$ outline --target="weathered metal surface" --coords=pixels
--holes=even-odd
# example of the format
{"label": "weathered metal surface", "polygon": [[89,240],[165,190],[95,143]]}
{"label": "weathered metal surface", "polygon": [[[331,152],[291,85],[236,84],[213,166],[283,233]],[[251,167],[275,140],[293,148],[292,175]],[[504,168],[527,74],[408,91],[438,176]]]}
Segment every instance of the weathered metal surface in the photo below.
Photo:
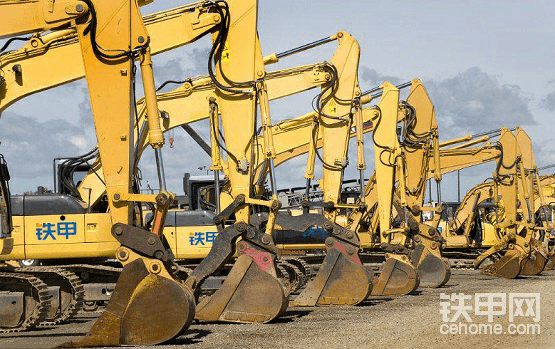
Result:
{"label": "weathered metal surface", "polygon": [[355,263],[343,253],[336,249],[330,249],[327,254],[323,262],[317,275],[309,282],[304,290],[291,304],[297,306],[334,305],[355,305],[360,303],[366,299],[372,290],[372,282],[373,273],[360,264]]}
{"label": "weathered metal surface", "polygon": [[327,253],[317,275],[309,281],[306,287],[292,304],[297,306],[334,305],[353,305],[358,304],[365,300],[371,292],[373,273],[365,268],[362,264],[358,254],[360,247],[360,241],[357,234],[336,224],[317,214],[305,214],[298,216],[278,215],[276,223],[278,229],[296,232],[299,237],[311,229],[317,227],[327,234],[325,241]]}
{"label": "weathered metal surface", "polygon": [[79,278],[73,272],[57,267],[34,266],[36,267],[23,267],[15,269],[15,272],[29,274],[39,278],[48,286],[51,296],[51,302],[48,314],[44,321],[40,324],[41,326],[58,324],[63,323],[69,320],[79,312],[83,305],[84,292],[84,288]]}
{"label": "weathered metal surface", "polygon": [[86,347],[132,345],[152,345],[164,342],[182,333],[192,322],[194,311],[194,297],[191,290],[183,284],[171,279],[150,272],[142,259],[137,259],[124,267],[110,301],[104,311],[84,338],[63,344],[59,347]]}
{"label": "weathered metal surface", "polygon": [[85,292],[85,301],[106,301],[110,300],[111,295],[115,287],[115,283],[89,283],[83,285]]}
{"label": "weathered metal surface", "polygon": [[[315,227],[323,228],[323,230],[327,232],[327,236],[335,236],[345,241],[354,246],[360,246],[360,241],[357,234],[326,219],[323,215],[310,213],[297,216],[291,216],[287,214],[281,214],[281,213],[276,216],[276,231],[291,231],[297,234],[300,240],[309,230]],[[324,236],[321,240],[325,240]]]}
{"label": "weathered metal surface", "polygon": [[520,253],[515,250],[508,250],[502,258],[488,266],[483,269],[482,274],[510,279],[516,278],[520,272]]}
{"label": "weathered metal surface", "polygon": [[[198,288],[206,278],[217,270],[238,250],[239,256],[221,287],[211,296],[204,299],[199,303],[195,317],[199,320],[212,321],[223,321],[247,323],[263,323],[273,320],[284,312],[288,304],[283,287],[277,278],[275,267],[275,261],[277,250],[270,237],[249,224],[239,222],[228,227],[220,232],[213,243],[213,247],[207,256],[188,277],[186,283],[193,288]],[[242,241],[235,243],[240,236]]]}
{"label": "weathered metal surface", "polygon": [[0,292],[0,325],[2,328],[17,327],[25,314],[25,301],[24,292]]}
{"label": "weathered metal surface", "polygon": [[535,249],[531,251],[530,255],[526,256],[520,263],[521,267],[520,271],[520,275],[527,276],[539,275],[544,269],[546,265],[547,261],[547,257],[543,253]]}
{"label": "weathered metal surface", "polygon": [[299,267],[295,264],[279,260],[276,266],[280,270],[282,274],[282,278],[286,278],[288,285],[286,289],[286,296],[293,292],[297,291],[306,283],[307,277]]}
{"label": "weathered metal surface", "polygon": [[149,274],[141,283],[134,293],[131,301],[126,310],[126,314],[122,320],[120,341],[126,345],[152,345],[166,341],[179,335],[189,326],[193,319],[195,306],[194,297],[191,290],[184,287],[184,285],[175,281],[158,275]]}
{"label": "weathered metal surface", "polygon": [[57,318],[60,314],[62,299],[62,295],[60,291],[61,291],[59,286],[48,286],[48,292],[51,300],[49,310],[45,319],[45,320],[50,321]]}
{"label": "weathered metal surface", "polygon": [[449,279],[451,274],[449,263],[440,257],[431,252],[428,248],[421,244],[418,244],[413,251],[411,257],[411,262],[416,268],[420,283],[420,287],[432,287],[434,288],[443,286]]}
{"label": "weathered metal surface", "polygon": [[242,241],[246,241],[260,247],[264,246],[263,249],[270,252],[275,256],[277,253],[277,249],[270,240],[267,244],[262,241],[265,234],[254,227],[245,223],[242,222],[232,225],[226,228],[218,234],[213,243],[213,247],[208,254],[189,276],[186,281],[189,286],[194,289],[205,279],[210,275],[223,266],[226,261],[234,255],[236,248],[236,242],[239,237],[243,237]]}
{"label": "weathered metal surface", "polygon": [[165,261],[169,261],[173,256],[171,249],[165,246],[159,235],[141,228],[120,223],[117,223],[112,226],[111,232],[115,239],[123,245],[128,247],[135,251],[147,256],[156,258]]}
{"label": "weathered metal surface", "polygon": [[549,258],[544,269],[545,270],[547,271],[552,270],[555,268],[555,254],[551,254],[550,252]]}
{"label": "weathered metal surface", "polygon": [[381,274],[373,279],[373,288],[371,294],[373,296],[406,295],[412,292],[418,288],[420,281],[415,267],[410,264],[394,258],[388,258],[384,264]]}
{"label": "weathered metal surface", "polygon": [[195,317],[199,320],[210,321],[221,321],[245,323],[264,323],[272,320],[284,313],[288,303],[282,286],[276,278],[269,273],[262,270],[251,255],[241,254],[238,258],[223,284],[215,294],[199,303]]}

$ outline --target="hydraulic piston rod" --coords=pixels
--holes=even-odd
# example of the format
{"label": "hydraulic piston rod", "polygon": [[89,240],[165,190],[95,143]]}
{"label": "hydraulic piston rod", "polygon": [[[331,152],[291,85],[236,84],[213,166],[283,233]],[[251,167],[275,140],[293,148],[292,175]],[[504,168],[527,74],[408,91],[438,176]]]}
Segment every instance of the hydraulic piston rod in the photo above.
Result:
{"label": "hydraulic piston rod", "polygon": [[[374,88],[369,90],[362,93],[361,96],[362,97],[369,95],[373,99],[382,96],[382,88],[380,87],[376,87]],[[412,85],[412,81],[408,82],[406,82],[396,86],[394,87],[398,89],[403,89]],[[365,104],[365,101],[361,103]],[[374,92],[379,92],[377,93]]]}
{"label": "hydraulic piston rod", "polygon": [[337,39],[337,35],[333,35],[304,45],[279,53],[276,54],[276,58],[279,59],[304,51],[308,50],[321,45],[328,43]]}

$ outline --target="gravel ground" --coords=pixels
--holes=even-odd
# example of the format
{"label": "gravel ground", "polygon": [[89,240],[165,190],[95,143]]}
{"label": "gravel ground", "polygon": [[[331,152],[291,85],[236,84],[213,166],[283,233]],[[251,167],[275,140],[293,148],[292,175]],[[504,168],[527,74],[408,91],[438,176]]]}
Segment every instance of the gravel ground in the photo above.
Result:
{"label": "gravel ground", "polygon": [[[359,306],[304,308],[290,308],[284,316],[271,324],[259,325],[213,324],[193,324],[186,334],[174,340],[169,344],[155,347],[162,348],[301,348],[305,349],[342,348],[471,348],[553,348],[555,344],[555,298],[551,295],[555,280],[555,271],[545,272],[540,276],[521,278],[513,280],[498,279],[482,275],[476,271],[456,270],[447,285],[439,289],[420,289],[417,294],[404,297],[370,300]],[[440,293],[462,293],[472,295],[476,293],[540,293],[541,305],[540,334],[440,334],[440,326],[444,324],[440,310]],[[84,316],[69,324],[22,333],[0,335],[0,348],[48,348],[84,335],[94,322],[94,318]],[[493,316],[493,324],[501,324],[504,333],[510,325],[508,311],[506,315]],[[466,324],[487,324],[488,316],[476,316],[472,309],[467,312],[474,322]],[[533,323],[530,317],[519,317],[514,320],[515,325]],[[474,306],[474,298],[464,304]],[[525,302],[523,308],[525,314],[527,308]],[[454,309],[449,317],[454,315]]]}

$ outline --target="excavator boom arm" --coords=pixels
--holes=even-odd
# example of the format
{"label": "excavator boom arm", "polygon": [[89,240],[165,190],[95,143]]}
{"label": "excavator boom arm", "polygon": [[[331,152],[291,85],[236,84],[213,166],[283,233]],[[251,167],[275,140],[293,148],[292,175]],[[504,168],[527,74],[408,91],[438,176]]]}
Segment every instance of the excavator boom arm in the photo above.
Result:
{"label": "excavator boom arm", "polygon": [[[26,96],[86,77],[82,59],[76,59],[81,53],[75,28],[69,28],[55,31],[38,37],[31,38],[25,46],[20,49],[5,53],[0,58],[0,86],[0,115],[5,109],[18,100]],[[153,55],[193,42],[207,33],[221,20],[217,14],[202,11],[203,2],[197,2],[192,4],[182,6],[143,17],[144,22],[150,36],[150,48]]]}

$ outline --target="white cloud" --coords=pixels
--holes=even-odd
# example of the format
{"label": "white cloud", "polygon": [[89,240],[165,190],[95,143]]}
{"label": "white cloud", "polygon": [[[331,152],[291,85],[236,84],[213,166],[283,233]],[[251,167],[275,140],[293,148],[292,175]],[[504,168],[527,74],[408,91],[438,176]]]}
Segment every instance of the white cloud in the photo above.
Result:
{"label": "white cloud", "polygon": [[[484,72],[479,67],[473,67],[452,77],[441,79],[426,79],[422,82],[426,88],[435,107],[440,138],[445,140],[469,134],[487,131],[503,126],[512,127],[519,125],[537,125],[536,121],[530,110],[531,100],[525,96],[519,86],[503,84],[494,76]],[[409,80],[393,76],[380,75],[375,70],[361,67],[361,81],[370,86],[376,86],[386,81],[396,84]]]}
{"label": "white cloud", "polygon": [[[479,68],[473,67],[453,77],[441,80],[429,80],[424,83],[436,108],[436,114],[441,138],[447,139],[461,136],[468,133],[474,133],[492,130],[502,126],[511,127],[518,126],[535,125],[536,121],[530,110],[530,99],[524,96],[520,87],[516,85],[501,84],[496,77],[484,72]],[[450,127],[443,127],[446,123]]]}
{"label": "white cloud", "polygon": [[23,116],[10,112],[5,112],[0,122],[0,137],[2,141],[0,151],[5,157],[10,168],[12,193],[20,193],[30,190],[34,190],[40,185],[52,188],[52,161],[55,157],[74,156],[79,155],[93,148],[96,142],[91,129],[78,126],[67,121],[58,119],[45,121],[39,121],[35,118]]}
{"label": "white cloud", "polygon": [[555,80],[548,81],[548,85],[553,86],[554,90],[549,93],[541,100],[540,105],[543,108],[550,111],[555,111]]}

